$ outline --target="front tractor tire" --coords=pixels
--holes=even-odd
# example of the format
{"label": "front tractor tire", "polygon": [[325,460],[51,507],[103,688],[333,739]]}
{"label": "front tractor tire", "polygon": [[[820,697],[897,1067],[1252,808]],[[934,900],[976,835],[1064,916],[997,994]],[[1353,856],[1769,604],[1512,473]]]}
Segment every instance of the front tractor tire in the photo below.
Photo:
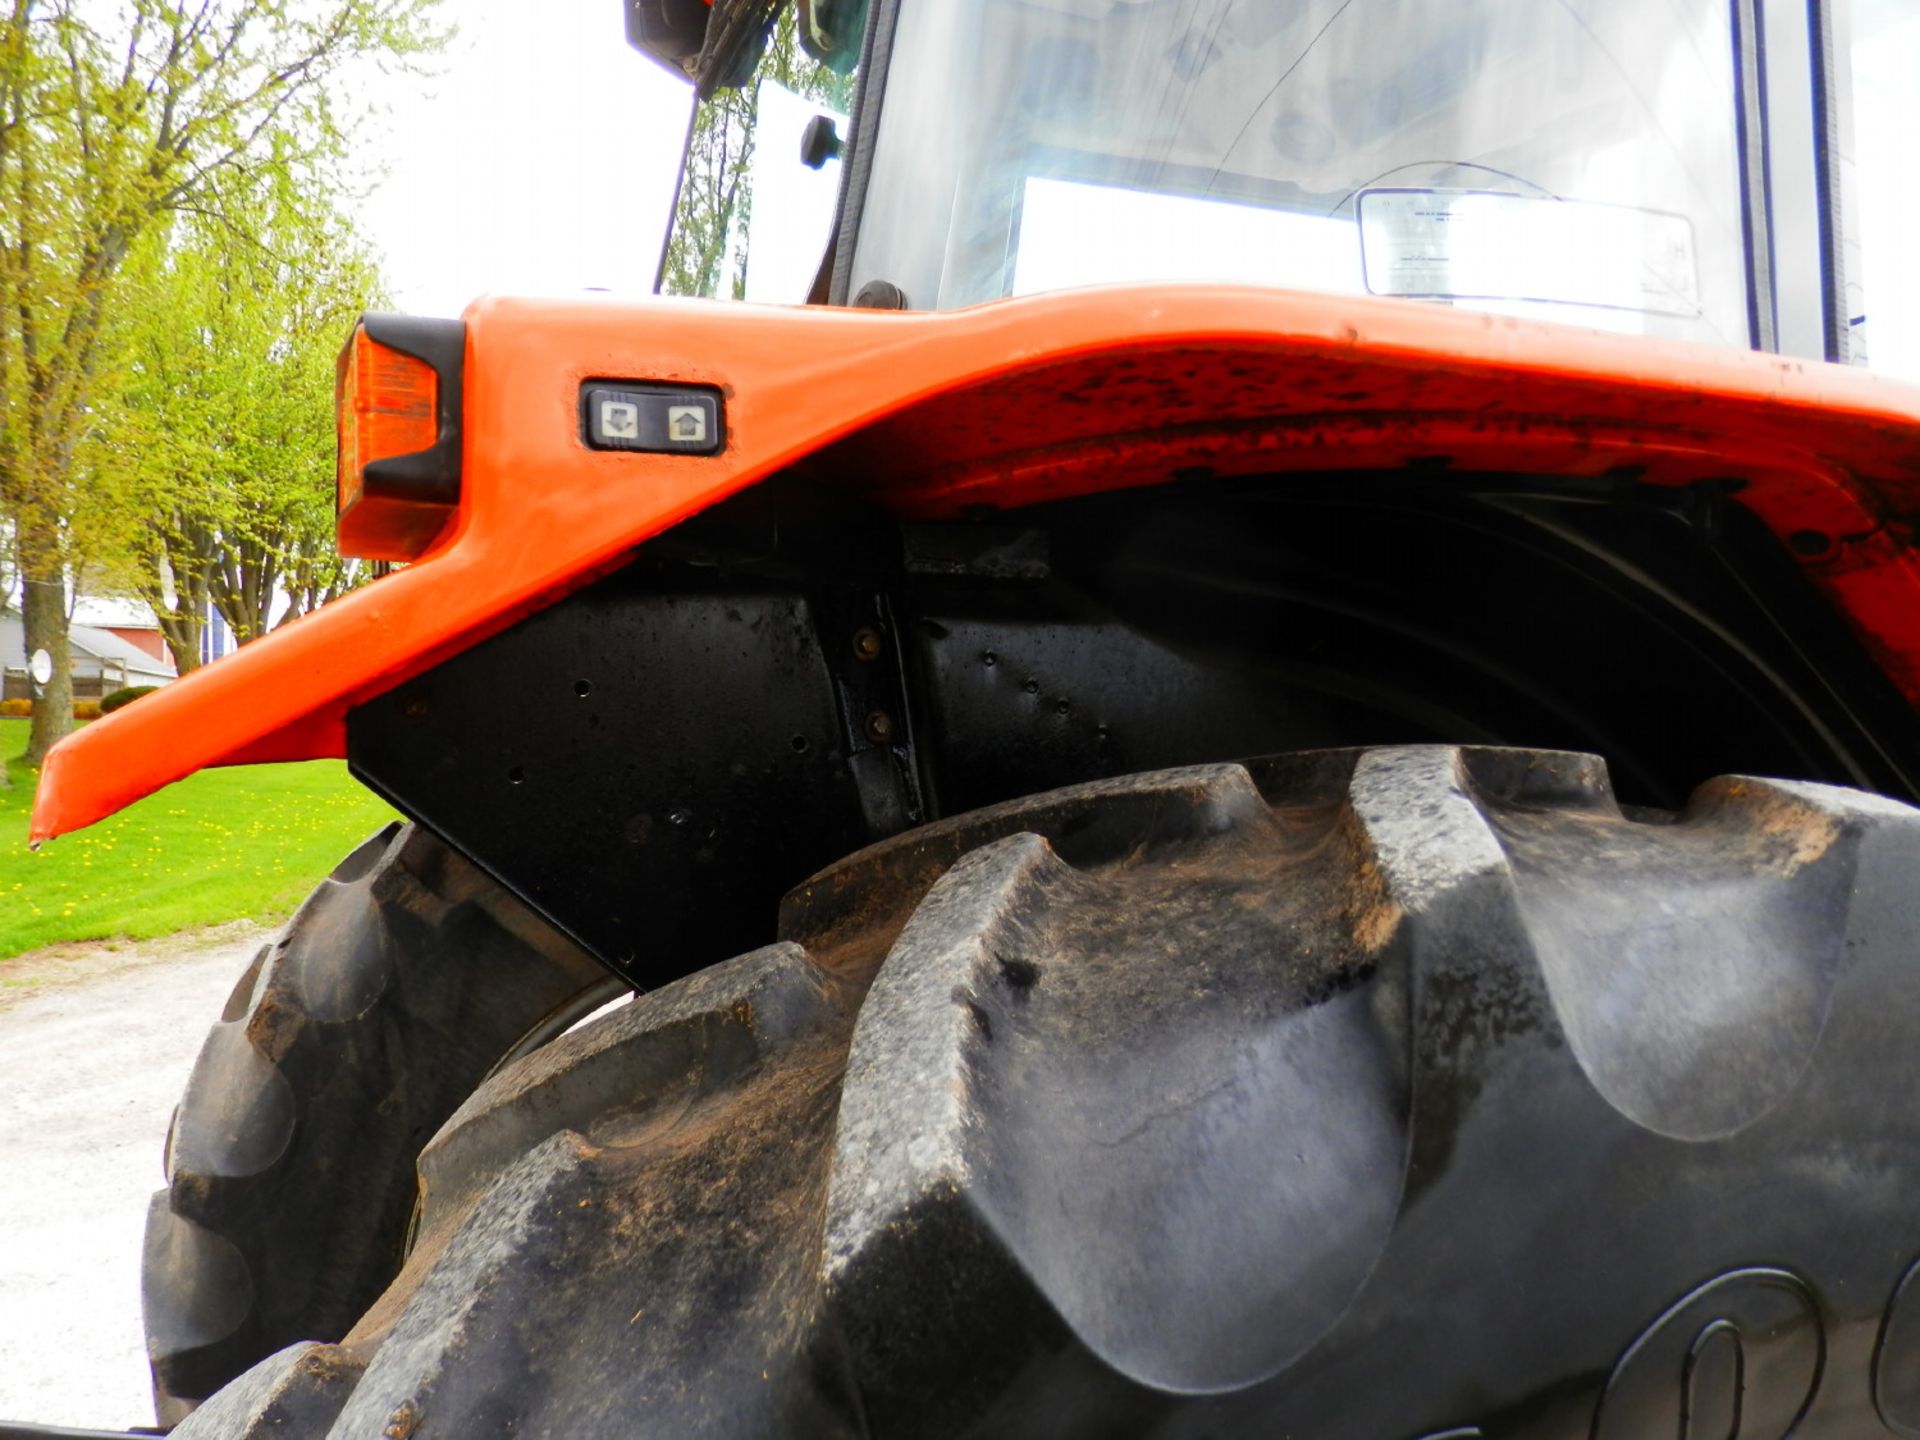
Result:
{"label": "front tractor tire", "polygon": [[1902,1307],[1920,1245],[1920,1128],[1911,1037],[1920,1032],[1920,813],[1874,796],[1806,783],[1717,779],[1676,816],[1621,813],[1600,762],[1574,755],[1432,746],[1289,756],[1087,784],[943,821],[855,854],[793,891],[776,943],[649,994],[504,1068],[481,1085],[422,1151],[419,1239],[397,1281],[338,1343],[294,1343],[255,1367],[181,1425],[178,1438],[289,1437],[1312,1437],[1316,1440],[1703,1435],[1830,1437],[1920,1432],[1920,1300]]}
{"label": "front tractor tire", "polygon": [[158,1418],[173,1425],[206,1396],[263,1357],[297,1340],[341,1337],[398,1273],[417,1192],[414,1163],[423,1145],[488,1072],[521,1043],[609,996],[605,970],[429,833],[396,823],[368,840],[336,868],[243,973],[197,1060],[165,1145],[166,1187],[152,1197],[143,1255],[143,1307]]}

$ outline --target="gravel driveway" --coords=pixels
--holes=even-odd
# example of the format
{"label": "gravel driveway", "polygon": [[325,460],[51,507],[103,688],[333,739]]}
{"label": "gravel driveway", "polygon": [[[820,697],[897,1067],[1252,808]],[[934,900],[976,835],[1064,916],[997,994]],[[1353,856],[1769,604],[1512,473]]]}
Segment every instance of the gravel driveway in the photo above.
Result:
{"label": "gravel driveway", "polygon": [[76,950],[0,962],[0,1227],[0,1419],[77,1426],[122,1427],[153,1424],[139,1305],[140,1248],[149,1196],[162,1185],[161,1150],[166,1128],[205,1033],[252,954],[268,933],[252,926],[226,926],[197,935],[109,950]]}

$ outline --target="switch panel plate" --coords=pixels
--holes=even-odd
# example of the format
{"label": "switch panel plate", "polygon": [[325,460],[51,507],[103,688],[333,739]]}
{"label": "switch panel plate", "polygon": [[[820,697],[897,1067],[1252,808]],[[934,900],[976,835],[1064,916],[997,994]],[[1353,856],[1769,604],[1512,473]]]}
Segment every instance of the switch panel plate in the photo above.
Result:
{"label": "switch panel plate", "polygon": [[639,452],[708,455],[718,453],[724,446],[724,421],[721,397],[712,389],[639,383],[591,382],[582,389],[582,420],[585,442],[592,449]]}

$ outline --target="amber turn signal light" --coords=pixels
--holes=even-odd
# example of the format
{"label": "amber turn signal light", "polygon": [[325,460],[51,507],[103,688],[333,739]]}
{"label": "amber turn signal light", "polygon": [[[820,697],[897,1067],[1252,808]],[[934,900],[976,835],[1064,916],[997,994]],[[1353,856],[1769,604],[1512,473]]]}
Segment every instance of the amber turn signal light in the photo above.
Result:
{"label": "amber turn signal light", "polygon": [[337,465],[337,538],[342,555],[379,560],[412,560],[424,552],[455,515],[460,492],[460,403],[465,326],[456,321],[369,314],[361,318],[340,355],[336,371]]}

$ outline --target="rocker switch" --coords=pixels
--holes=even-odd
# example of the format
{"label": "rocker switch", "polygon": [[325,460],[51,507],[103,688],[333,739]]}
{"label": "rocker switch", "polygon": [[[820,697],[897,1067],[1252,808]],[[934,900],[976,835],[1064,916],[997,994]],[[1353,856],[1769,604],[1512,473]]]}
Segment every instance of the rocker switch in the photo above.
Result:
{"label": "rocker switch", "polygon": [[720,397],[713,392],[687,387],[593,384],[584,388],[582,406],[586,442],[593,449],[710,455],[722,449],[724,437]]}

